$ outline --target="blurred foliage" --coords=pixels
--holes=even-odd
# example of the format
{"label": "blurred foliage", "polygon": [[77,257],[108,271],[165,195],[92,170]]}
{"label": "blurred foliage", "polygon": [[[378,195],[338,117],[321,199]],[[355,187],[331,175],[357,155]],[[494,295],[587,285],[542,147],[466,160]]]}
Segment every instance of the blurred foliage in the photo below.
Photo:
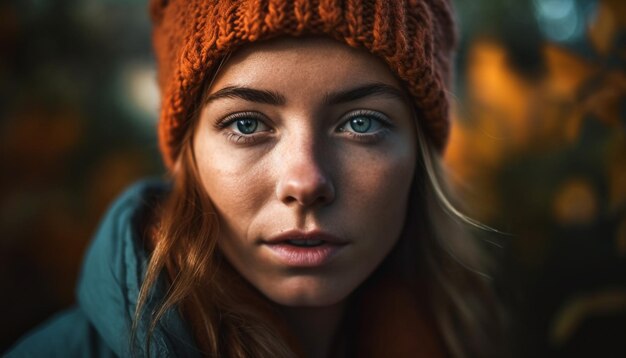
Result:
{"label": "blurred foliage", "polygon": [[[446,157],[453,184],[464,194],[471,215],[511,235],[487,238],[501,243],[503,248],[491,248],[503,265],[493,279],[509,308],[515,336],[514,347],[519,357],[626,357],[626,33],[626,2],[619,0],[457,0],[460,36],[456,88],[453,100],[455,123]],[[3,165],[0,190],[0,253],[2,286],[10,288],[1,297],[3,323],[0,337],[0,351],[53,312],[73,303],[73,290],[84,248],[108,204],[125,186],[139,177],[163,173],[154,135],[158,103],[145,0],[5,0],[0,3],[0,158]]]}
{"label": "blurred foliage", "polygon": [[[463,26],[458,79],[459,90],[455,105],[456,124],[446,158],[455,184],[464,194],[472,213],[483,221],[510,234],[495,239],[505,248],[494,250],[502,262],[502,270],[493,278],[510,307],[515,336],[514,348],[520,357],[626,357],[626,237],[626,3],[616,0],[585,1],[536,0],[523,2],[459,2],[460,18],[469,22]],[[578,24],[561,30],[548,27],[547,21],[553,17],[559,20],[572,15]],[[545,15],[546,7],[554,12]]]}
{"label": "blurred foliage", "polygon": [[19,336],[52,313],[72,303],[75,283],[84,249],[106,208],[125,186],[143,176],[162,172],[156,143],[155,124],[158,98],[154,82],[154,67],[150,51],[149,21],[145,1],[53,1],[18,0],[0,2],[0,157],[2,165],[0,180],[0,258],[3,267],[0,276],[5,289],[0,297],[2,324],[0,347],[1,352]]}

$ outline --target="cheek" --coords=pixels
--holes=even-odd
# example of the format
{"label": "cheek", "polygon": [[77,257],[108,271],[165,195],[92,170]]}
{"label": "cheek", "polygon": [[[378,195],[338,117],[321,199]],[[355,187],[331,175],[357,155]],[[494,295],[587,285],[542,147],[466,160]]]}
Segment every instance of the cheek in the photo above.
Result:
{"label": "cheek", "polygon": [[383,214],[388,211],[397,212],[404,208],[414,173],[416,158],[411,146],[406,146],[398,144],[383,151],[359,151],[359,153],[348,153],[342,157],[340,164],[342,176],[339,180],[347,198],[354,204],[360,207],[368,207],[370,211],[379,214]]}
{"label": "cheek", "polygon": [[375,260],[382,259],[393,246],[399,237],[404,225],[409,194],[414,175],[416,158],[414,152],[410,152],[410,147],[364,155],[362,157],[363,161],[343,160],[344,176],[342,185],[344,194],[342,202],[344,222],[351,224],[357,236],[363,240],[363,249],[368,250],[366,255]]}
{"label": "cheek", "polygon": [[271,180],[266,175],[272,171],[262,170],[267,166],[262,162],[253,160],[254,156],[244,153],[234,153],[216,143],[199,143],[196,152],[196,157],[198,169],[203,186],[219,215],[228,226],[237,231],[242,231],[246,229],[246,225],[268,199],[268,195],[271,191]]}

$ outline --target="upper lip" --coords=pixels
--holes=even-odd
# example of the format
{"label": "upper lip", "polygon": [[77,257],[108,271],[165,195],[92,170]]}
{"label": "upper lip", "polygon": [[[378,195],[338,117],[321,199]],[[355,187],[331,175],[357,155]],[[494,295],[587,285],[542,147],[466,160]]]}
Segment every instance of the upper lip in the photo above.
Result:
{"label": "upper lip", "polygon": [[277,244],[291,240],[321,240],[328,243],[338,245],[343,245],[348,243],[348,241],[340,238],[329,233],[324,232],[320,230],[305,231],[295,230],[290,230],[263,240],[262,239],[262,243],[267,244]]}

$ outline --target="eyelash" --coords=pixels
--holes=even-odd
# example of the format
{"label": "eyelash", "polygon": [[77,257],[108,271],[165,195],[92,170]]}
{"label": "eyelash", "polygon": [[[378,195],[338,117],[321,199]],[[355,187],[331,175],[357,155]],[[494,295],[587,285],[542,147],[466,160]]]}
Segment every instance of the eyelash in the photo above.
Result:
{"label": "eyelash", "polygon": [[248,112],[240,112],[234,113],[223,118],[218,121],[215,125],[217,129],[223,129],[229,126],[236,121],[240,119],[251,118],[259,120],[263,120],[264,116],[257,112],[246,111]]}
{"label": "eyelash", "polygon": [[[367,110],[359,110],[349,113],[342,118],[340,128],[344,127],[352,119],[363,116],[372,118],[380,122],[382,128],[375,132],[366,134],[337,129],[337,131],[343,133],[353,139],[365,143],[375,143],[387,134],[389,128],[393,126],[392,122],[383,114],[375,111]],[[261,137],[255,133],[247,135],[241,134],[231,131],[223,131],[228,127],[240,119],[249,118],[255,119],[263,123],[267,126],[265,117],[261,114],[257,112],[239,112],[228,116],[218,121],[215,125],[217,129],[222,130],[227,139],[237,144],[247,145],[256,143]]]}

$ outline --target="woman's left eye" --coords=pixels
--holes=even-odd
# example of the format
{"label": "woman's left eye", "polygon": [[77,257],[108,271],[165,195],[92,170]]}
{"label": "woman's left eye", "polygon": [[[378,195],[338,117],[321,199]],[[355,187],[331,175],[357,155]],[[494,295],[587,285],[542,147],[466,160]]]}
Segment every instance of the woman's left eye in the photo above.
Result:
{"label": "woman's left eye", "polygon": [[337,129],[341,132],[351,133],[355,135],[370,135],[378,132],[386,127],[390,123],[383,115],[377,112],[365,111],[359,111],[348,115],[348,119]]}
{"label": "woman's left eye", "polygon": [[252,118],[249,118],[245,119],[240,119],[235,121],[236,126],[237,130],[243,134],[250,134],[254,133],[259,126],[259,120],[257,119]]}

